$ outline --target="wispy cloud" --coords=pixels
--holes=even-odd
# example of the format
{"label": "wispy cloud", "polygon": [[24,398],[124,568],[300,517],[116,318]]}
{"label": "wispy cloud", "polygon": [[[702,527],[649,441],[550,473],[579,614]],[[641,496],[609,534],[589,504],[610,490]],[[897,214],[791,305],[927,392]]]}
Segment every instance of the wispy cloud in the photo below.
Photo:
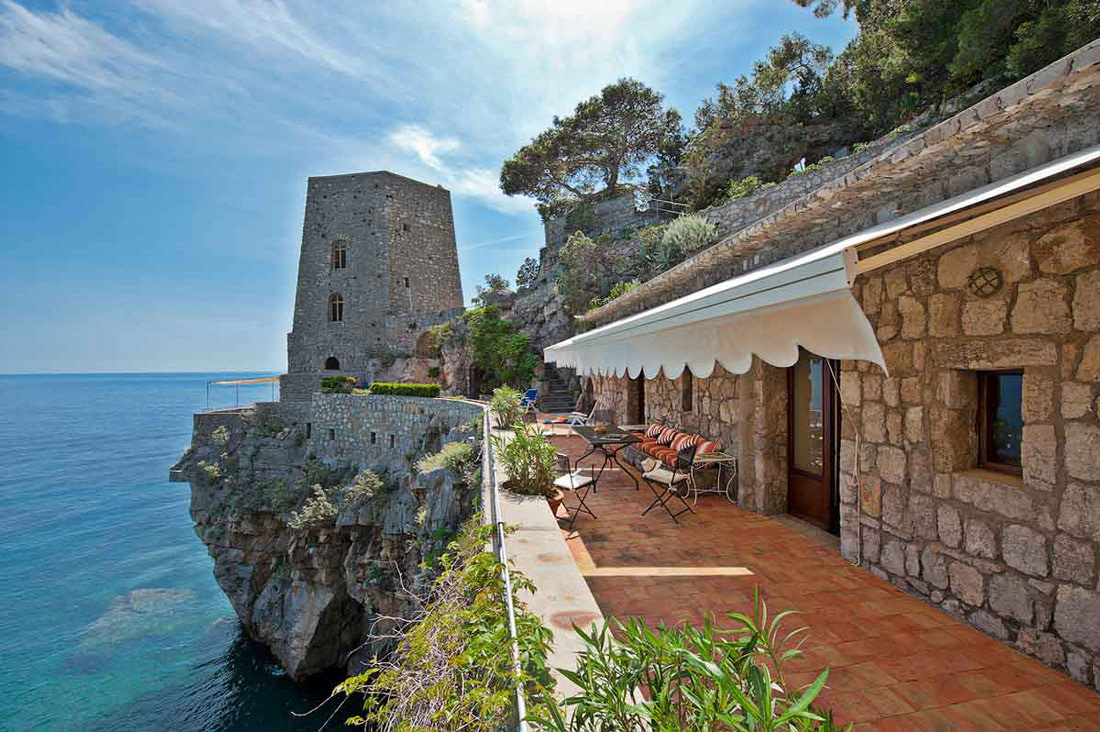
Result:
{"label": "wispy cloud", "polygon": [[153,96],[160,102],[173,101],[176,96],[155,83],[155,75],[165,72],[164,64],[155,56],[66,9],[56,12],[33,12],[9,0],[4,0],[0,6],[0,64],[24,74],[46,78],[93,92],[106,92],[126,98]]}
{"label": "wispy cloud", "polygon": [[361,76],[366,68],[361,59],[329,43],[296,16],[289,6],[281,0],[147,0],[138,0],[139,7],[185,25],[221,34],[235,41],[275,54],[289,52],[303,59],[351,76]]}
{"label": "wispy cloud", "polygon": [[458,140],[449,137],[441,138],[435,136],[423,126],[409,124],[398,127],[389,133],[389,140],[400,149],[414,153],[423,163],[434,170],[444,172],[444,165],[437,154],[457,150],[460,146]]}

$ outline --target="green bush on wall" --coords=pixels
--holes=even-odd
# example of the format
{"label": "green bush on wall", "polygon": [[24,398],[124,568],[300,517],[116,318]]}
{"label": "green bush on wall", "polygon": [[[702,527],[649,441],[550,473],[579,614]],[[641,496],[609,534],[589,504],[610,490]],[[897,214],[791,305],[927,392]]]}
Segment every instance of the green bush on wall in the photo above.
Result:
{"label": "green bush on wall", "polygon": [[420,383],[384,383],[376,382],[371,385],[370,390],[372,394],[379,395],[392,395],[426,397],[439,397],[441,390],[440,385],[434,383],[430,384]]}
{"label": "green bush on wall", "polygon": [[356,378],[352,376],[333,376],[323,378],[320,383],[321,391],[325,393],[352,393],[357,383]]}

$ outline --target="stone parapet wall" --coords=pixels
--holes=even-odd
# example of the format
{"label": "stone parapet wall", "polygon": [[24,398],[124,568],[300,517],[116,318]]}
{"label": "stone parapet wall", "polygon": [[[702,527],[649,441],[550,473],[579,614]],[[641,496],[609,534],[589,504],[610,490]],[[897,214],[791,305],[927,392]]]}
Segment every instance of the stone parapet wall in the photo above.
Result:
{"label": "stone parapet wall", "polygon": [[458,400],[385,395],[332,394],[315,393],[312,397],[307,445],[309,453],[318,456],[328,464],[356,464],[363,468],[379,467],[390,470],[409,470],[411,457],[438,450],[450,430],[481,416],[484,408],[480,404]]}
{"label": "stone parapet wall", "polygon": [[[1083,682],[1100,686],[1100,597],[1096,574],[1100,543],[1100,271],[1100,194],[1094,193],[859,278],[854,289],[881,342],[890,376],[867,363],[842,364],[841,518],[843,555],[885,578]],[[979,470],[976,422],[978,371],[1023,369],[1023,478]],[[968,277],[982,266],[1000,270],[1005,284],[995,295],[980,298],[967,288]]]}

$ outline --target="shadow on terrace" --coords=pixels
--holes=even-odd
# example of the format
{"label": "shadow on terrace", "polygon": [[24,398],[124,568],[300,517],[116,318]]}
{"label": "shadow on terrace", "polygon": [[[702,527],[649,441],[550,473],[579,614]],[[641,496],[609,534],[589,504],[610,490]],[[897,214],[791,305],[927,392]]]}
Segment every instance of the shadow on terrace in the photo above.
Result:
{"label": "shadow on terrace", "polygon": [[[791,662],[792,679],[807,684],[827,665],[831,670],[821,704],[833,709],[839,722],[852,722],[854,729],[1075,729],[1094,729],[1100,714],[1100,696],[1057,672],[937,610],[842,559],[833,537],[789,517],[770,517],[745,511],[718,495],[700,496],[694,512],[679,516],[679,526],[658,507],[641,516],[654,497],[643,481],[640,491],[623,471],[611,464],[586,500],[597,518],[581,514],[569,531],[567,520],[559,520],[573,556],[605,616],[644,618],[648,624],[701,623],[705,616],[737,611],[751,614],[754,590],[758,589],[771,614],[794,609],[802,614],[788,621],[789,628],[807,625],[811,630],[804,657]],[[547,427],[557,447],[574,461],[586,452],[588,444],[568,426]],[[604,460],[593,455],[580,463],[598,468]],[[566,494],[566,505],[576,505],[576,497]]]}

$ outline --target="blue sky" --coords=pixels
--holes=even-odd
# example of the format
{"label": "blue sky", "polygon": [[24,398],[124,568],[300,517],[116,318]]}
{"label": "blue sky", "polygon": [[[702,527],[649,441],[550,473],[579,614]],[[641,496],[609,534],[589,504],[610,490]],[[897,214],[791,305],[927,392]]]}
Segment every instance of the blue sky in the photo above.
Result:
{"label": "blue sky", "polygon": [[786,32],[797,31],[838,51],[857,30],[839,17],[821,21],[788,0],[550,0],[440,0],[436,2],[295,0],[166,0],[35,2],[0,0],[0,262],[0,372],[136,370],[282,370],[291,316],[307,176],[386,169],[451,189],[465,296],[491,271],[513,278],[518,265],[542,245],[542,226],[530,200],[503,197],[496,186],[500,163],[551,121],[620,76],[635,76],[662,92],[687,118],[718,81],[733,81]]}

